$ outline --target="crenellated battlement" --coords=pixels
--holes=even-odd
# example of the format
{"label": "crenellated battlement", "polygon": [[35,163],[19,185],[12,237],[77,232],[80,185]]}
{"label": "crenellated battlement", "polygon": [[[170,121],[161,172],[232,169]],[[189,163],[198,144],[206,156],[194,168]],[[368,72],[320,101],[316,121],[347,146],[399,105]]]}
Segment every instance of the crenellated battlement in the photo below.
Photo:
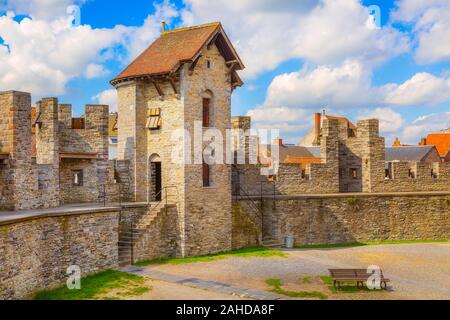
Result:
{"label": "crenellated battlement", "polygon": [[108,127],[109,107],[105,105],[86,105],[83,118],[73,118],[71,104],[59,104],[58,98],[45,98],[37,102],[34,111],[31,105],[31,94],[22,92],[10,91],[0,93],[0,110],[2,115],[0,119],[0,210],[14,210],[44,207],[55,207],[67,203],[99,202],[106,198],[105,191],[111,189],[109,184],[114,184],[114,174],[109,172],[115,168],[108,163]]}
{"label": "crenellated battlement", "polygon": [[[234,186],[233,190],[237,194],[237,188],[242,188],[248,193],[253,195],[262,194],[322,194],[356,192],[373,193],[395,191],[411,192],[422,191],[450,191],[450,163],[394,162],[388,163],[385,158],[385,139],[379,135],[379,121],[375,119],[362,120],[358,122],[356,129],[348,130],[347,124],[336,120],[323,119],[320,137],[320,163],[312,163],[304,165],[281,163],[275,176],[268,177],[261,175],[261,165],[256,166],[248,165],[236,165],[233,177]],[[243,125],[236,120],[236,126]]]}

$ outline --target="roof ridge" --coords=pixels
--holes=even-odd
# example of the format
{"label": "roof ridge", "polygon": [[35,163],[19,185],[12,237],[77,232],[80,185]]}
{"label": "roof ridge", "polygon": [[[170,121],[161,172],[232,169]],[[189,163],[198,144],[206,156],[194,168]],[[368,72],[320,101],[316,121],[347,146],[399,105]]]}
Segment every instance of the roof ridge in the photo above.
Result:
{"label": "roof ridge", "polygon": [[180,28],[166,31],[165,32],[161,34],[163,36],[167,34],[169,34],[179,32],[193,30],[206,27],[217,26],[215,27],[221,26],[221,22],[210,22],[212,23],[207,23],[198,25]]}

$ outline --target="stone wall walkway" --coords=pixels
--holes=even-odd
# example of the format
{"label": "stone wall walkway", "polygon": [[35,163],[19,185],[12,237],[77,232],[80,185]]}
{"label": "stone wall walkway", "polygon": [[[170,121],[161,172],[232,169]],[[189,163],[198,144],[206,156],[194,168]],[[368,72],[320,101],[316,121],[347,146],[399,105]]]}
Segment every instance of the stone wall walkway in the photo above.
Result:
{"label": "stone wall walkway", "polygon": [[0,211],[0,225],[7,225],[34,219],[40,218],[64,216],[77,215],[96,213],[119,211],[123,208],[144,207],[148,205],[148,203],[134,202],[136,203],[108,203],[105,205],[97,203],[66,204],[56,208],[10,211]]}

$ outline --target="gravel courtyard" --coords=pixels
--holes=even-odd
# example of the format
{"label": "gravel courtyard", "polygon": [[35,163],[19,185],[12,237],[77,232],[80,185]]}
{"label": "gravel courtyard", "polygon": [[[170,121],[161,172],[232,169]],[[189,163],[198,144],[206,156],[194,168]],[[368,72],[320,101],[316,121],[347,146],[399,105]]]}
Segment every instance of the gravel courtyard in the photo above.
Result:
{"label": "gravel courtyard", "polygon": [[[203,298],[203,291],[209,291],[212,298],[225,299],[247,298],[266,299],[291,299],[287,297],[279,296],[269,292],[271,288],[265,282],[269,279],[281,279],[284,289],[292,291],[317,291],[326,294],[331,299],[450,299],[450,243],[431,243],[427,244],[410,244],[355,247],[350,248],[285,250],[287,257],[265,258],[230,258],[216,261],[174,265],[155,265],[137,269],[133,272],[144,275],[167,284],[171,283],[171,290],[159,297],[156,291],[148,296],[138,297],[142,299],[186,299],[186,288],[190,289],[190,299],[195,298],[196,289]],[[320,280],[320,276],[328,275],[328,268],[366,268],[371,265],[380,266],[385,274],[391,281],[389,290],[385,292],[332,293],[326,285]],[[301,281],[307,277],[308,281]]]}

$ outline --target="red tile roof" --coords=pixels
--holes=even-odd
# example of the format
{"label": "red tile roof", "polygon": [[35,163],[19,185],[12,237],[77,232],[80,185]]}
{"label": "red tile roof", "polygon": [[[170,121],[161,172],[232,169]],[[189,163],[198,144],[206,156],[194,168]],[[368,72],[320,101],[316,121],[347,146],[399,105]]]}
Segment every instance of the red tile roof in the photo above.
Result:
{"label": "red tile roof", "polygon": [[[175,72],[183,62],[194,61],[204,46],[214,39],[216,39],[216,44],[220,44],[222,53],[227,61],[237,60],[239,63],[236,69],[239,70],[245,68],[241,62],[219,22],[174,30],[165,32],[156,40],[121,73],[115,79],[110,82],[114,84],[118,80],[142,76],[155,75],[162,75]],[[216,35],[220,35],[220,37],[215,38]]]}
{"label": "red tile roof", "polygon": [[444,133],[440,134],[429,134],[426,141],[427,145],[433,145],[437,148],[440,155],[440,156],[445,157],[449,151],[450,149],[450,133]]}

